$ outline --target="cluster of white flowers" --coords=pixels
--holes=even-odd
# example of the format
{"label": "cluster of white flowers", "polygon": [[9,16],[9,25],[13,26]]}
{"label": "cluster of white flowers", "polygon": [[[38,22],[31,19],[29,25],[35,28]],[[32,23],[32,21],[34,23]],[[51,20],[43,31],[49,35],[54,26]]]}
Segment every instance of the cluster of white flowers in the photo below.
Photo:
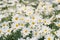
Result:
{"label": "cluster of white flowers", "polygon": [[17,39],[20,40],[60,40],[60,0],[34,0],[36,1],[30,0],[0,0],[0,37],[4,37],[3,36],[7,37],[7,36],[12,34],[12,30],[14,33],[18,30],[20,29],[22,30],[18,33],[21,33],[22,37]]}

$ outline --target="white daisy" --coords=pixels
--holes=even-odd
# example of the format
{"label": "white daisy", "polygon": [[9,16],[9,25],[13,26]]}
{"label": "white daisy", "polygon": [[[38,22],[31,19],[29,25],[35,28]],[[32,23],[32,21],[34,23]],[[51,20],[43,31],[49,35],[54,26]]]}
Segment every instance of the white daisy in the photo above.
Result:
{"label": "white daisy", "polygon": [[53,0],[53,3],[57,3],[56,4],[60,3],[60,0]]}
{"label": "white daisy", "polygon": [[56,26],[60,27],[60,22],[54,22]]}
{"label": "white daisy", "polygon": [[32,37],[30,40],[38,40],[36,37]]}
{"label": "white daisy", "polygon": [[49,19],[43,19],[43,23],[46,25],[47,25],[51,24],[51,20]]}
{"label": "white daisy", "polygon": [[4,34],[3,30],[4,29],[0,28],[0,37]]}
{"label": "white daisy", "polygon": [[45,35],[50,33],[52,30],[47,26],[42,26],[42,27],[41,31],[43,36],[45,36]]}
{"label": "white daisy", "polygon": [[24,40],[26,39],[20,38],[17,40]]}
{"label": "white daisy", "polygon": [[19,22],[19,15],[17,14],[13,16],[11,17],[13,17],[12,20],[14,22]]}
{"label": "white daisy", "polygon": [[45,35],[45,39],[43,40],[54,40],[54,35],[48,34],[49,35]]}
{"label": "white daisy", "polygon": [[23,36],[24,37],[28,35],[29,35],[30,31],[30,29],[25,27],[24,27],[21,32]]}
{"label": "white daisy", "polygon": [[1,20],[1,19],[5,17],[5,15],[0,15],[0,22]]}
{"label": "white daisy", "polygon": [[38,40],[40,37],[40,32],[38,31],[32,31],[33,33],[33,37],[36,37]]}
{"label": "white daisy", "polygon": [[56,36],[60,38],[60,29],[58,30],[57,30],[55,34],[58,35]]}
{"label": "white daisy", "polygon": [[55,18],[60,18],[60,14],[59,14],[55,16],[57,17]]}
{"label": "white daisy", "polygon": [[9,26],[9,22],[5,22],[1,23],[2,28],[8,27]]}
{"label": "white daisy", "polygon": [[19,29],[21,29],[20,24],[16,22],[12,24],[11,27],[14,32]]}

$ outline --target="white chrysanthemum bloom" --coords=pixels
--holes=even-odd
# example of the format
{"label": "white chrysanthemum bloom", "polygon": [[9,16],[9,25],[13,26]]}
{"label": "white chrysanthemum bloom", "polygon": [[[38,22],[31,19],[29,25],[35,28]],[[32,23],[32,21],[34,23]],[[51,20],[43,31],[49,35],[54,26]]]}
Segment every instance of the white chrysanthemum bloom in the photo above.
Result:
{"label": "white chrysanthemum bloom", "polygon": [[31,19],[30,25],[36,25],[37,24],[36,21],[37,23],[35,16],[32,16]]}
{"label": "white chrysanthemum bloom", "polygon": [[36,15],[32,15],[31,18],[32,21],[35,21],[36,19]]}
{"label": "white chrysanthemum bloom", "polygon": [[57,3],[56,4],[60,3],[60,0],[53,0],[53,3]]}
{"label": "white chrysanthemum bloom", "polygon": [[60,22],[54,22],[56,26],[60,27]]}
{"label": "white chrysanthemum bloom", "polygon": [[15,22],[19,22],[19,14],[15,14],[17,15],[12,16],[12,21]]}
{"label": "white chrysanthemum bloom", "polygon": [[0,15],[0,22],[1,20],[1,19],[5,17],[5,15]]}
{"label": "white chrysanthemum bloom", "polygon": [[38,20],[37,18],[37,23],[42,23],[43,21],[42,17],[41,19],[40,17]]}
{"label": "white chrysanthemum bloom", "polygon": [[22,28],[26,27],[25,24],[27,23],[23,22],[18,23],[21,25],[18,25]]}
{"label": "white chrysanthemum bloom", "polygon": [[19,18],[20,22],[24,22],[26,20],[25,17],[26,16],[20,16]]}
{"label": "white chrysanthemum bloom", "polygon": [[51,20],[49,19],[43,19],[43,23],[46,25],[47,25],[51,24]]}
{"label": "white chrysanthemum bloom", "polygon": [[44,37],[45,35],[50,33],[51,31],[51,29],[47,26],[42,26],[40,34],[41,32]]}
{"label": "white chrysanthemum bloom", "polygon": [[2,1],[0,1],[0,5],[1,3],[0,8],[2,8],[6,6],[6,5],[7,4]]}
{"label": "white chrysanthemum bloom", "polygon": [[16,7],[19,8],[24,5],[20,3],[17,3]]}
{"label": "white chrysanthemum bloom", "polygon": [[10,28],[6,29],[5,35],[10,35],[12,30],[13,29]]}
{"label": "white chrysanthemum bloom", "polygon": [[26,15],[30,16],[35,12],[33,10],[27,10]]}
{"label": "white chrysanthemum bloom", "polygon": [[42,28],[41,25],[40,26],[39,24],[35,26],[35,30],[40,31],[41,31]]}
{"label": "white chrysanthemum bloom", "polygon": [[53,6],[52,3],[46,2],[46,5],[48,9],[46,9],[50,12],[51,12],[55,9],[51,6]]}
{"label": "white chrysanthemum bloom", "polygon": [[24,37],[28,35],[29,35],[30,31],[30,29],[25,27],[24,27],[21,32],[23,36]]}
{"label": "white chrysanthemum bloom", "polygon": [[32,5],[36,6],[37,2],[32,2],[27,5]]}
{"label": "white chrysanthemum bloom", "polygon": [[17,40],[24,40],[26,39],[20,38]]}
{"label": "white chrysanthemum bloom", "polygon": [[28,28],[30,28],[31,31],[34,31],[35,26],[33,25],[29,25]]}
{"label": "white chrysanthemum bloom", "polygon": [[21,11],[22,9],[23,13],[26,9],[26,6],[24,5],[23,4],[20,8]]}
{"label": "white chrysanthemum bloom", "polygon": [[9,22],[4,22],[0,24],[2,27],[3,28],[4,28],[9,26]]}
{"label": "white chrysanthemum bloom", "polygon": [[54,40],[54,35],[50,34],[46,34],[48,35],[45,35],[45,39],[43,40]]}
{"label": "white chrysanthemum bloom", "polygon": [[35,36],[38,40],[41,36],[39,31],[34,31],[36,30],[32,31],[33,35],[34,38]]}
{"label": "white chrysanthemum bloom", "polygon": [[25,17],[25,21],[26,23],[30,23],[31,21],[30,17]]}
{"label": "white chrysanthemum bloom", "polygon": [[8,12],[13,14],[14,12],[14,15],[16,10],[12,8],[8,8]]}
{"label": "white chrysanthemum bloom", "polygon": [[30,2],[27,0],[21,0],[26,4],[28,4]]}
{"label": "white chrysanthemum bloom", "polygon": [[55,32],[57,33],[55,33],[58,38],[60,38],[60,29]]}
{"label": "white chrysanthemum bloom", "polygon": [[33,8],[34,9],[35,8],[28,6],[26,6],[26,13],[25,14],[29,16],[31,16],[34,12]]}
{"label": "white chrysanthemum bloom", "polygon": [[[5,11],[3,15],[6,17],[3,18],[9,17],[10,14],[11,16],[11,13],[8,13],[7,9],[6,12]],[[3,11],[2,10],[2,12],[3,12]]]}
{"label": "white chrysanthemum bloom", "polygon": [[60,40],[60,38],[55,38],[55,40]]}
{"label": "white chrysanthemum bloom", "polygon": [[35,37],[31,37],[33,38],[30,38],[30,40],[39,40]]}
{"label": "white chrysanthemum bloom", "polygon": [[12,0],[10,0],[7,2],[7,6],[14,6],[15,4],[16,3]]}
{"label": "white chrysanthemum bloom", "polygon": [[16,22],[12,24],[11,27],[14,32],[19,29],[21,29],[20,24]]}
{"label": "white chrysanthemum bloom", "polygon": [[16,13],[21,15],[22,14],[23,16],[24,12],[23,14],[21,8],[16,8],[17,13],[16,11]]}
{"label": "white chrysanthemum bloom", "polygon": [[25,6],[25,5],[21,7],[21,10],[26,13],[27,13],[27,12],[32,10],[32,13],[34,8],[30,6]]}
{"label": "white chrysanthemum bloom", "polygon": [[4,34],[3,30],[4,29],[0,28],[0,37]]}
{"label": "white chrysanthemum bloom", "polygon": [[44,5],[43,1],[40,1],[39,4],[38,8],[42,6],[43,5]]}
{"label": "white chrysanthemum bloom", "polygon": [[7,3],[7,0],[1,0],[6,3]]}
{"label": "white chrysanthemum bloom", "polygon": [[[53,8],[51,3],[47,2],[40,2],[37,8],[36,12],[40,14],[50,15],[51,13],[52,11],[53,13],[54,8]],[[43,3],[43,4],[42,5],[42,3]]]}
{"label": "white chrysanthemum bloom", "polygon": [[11,33],[11,29],[8,27],[4,27],[6,28],[2,28],[3,33],[6,35],[10,34],[8,35],[10,35]]}
{"label": "white chrysanthemum bloom", "polygon": [[39,25],[42,21],[42,18],[39,16],[33,15],[32,17],[31,15],[31,20],[30,25],[35,26],[35,25]]}
{"label": "white chrysanthemum bloom", "polygon": [[34,26],[38,24],[37,23],[36,21],[31,21],[30,25]]}
{"label": "white chrysanthemum bloom", "polygon": [[24,7],[25,9],[25,5],[23,4],[17,3],[16,8],[16,13],[22,15],[20,14],[24,15],[23,10]]}
{"label": "white chrysanthemum bloom", "polygon": [[[53,3],[51,3],[47,1],[50,1],[50,0],[35,0],[35,1],[31,0],[30,1],[27,0],[25,1],[25,0],[22,0],[22,3],[21,0],[0,0],[0,21],[1,23],[0,23],[0,38],[1,36],[6,36],[11,34],[11,31],[16,32],[18,29],[21,29],[21,34],[22,34],[23,38],[22,37],[17,40],[37,40],[41,38],[44,37],[45,39],[44,40],[54,40],[54,37],[55,35],[53,35],[50,33],[55,30],[52,30],[51,28],[49,28],[49,26],[46,25],[50,25],[52,22],[55,23],[56,26],[60,27],[60,22],[54,22],[53,20],[55,20],[55,18],[57,18],[57,21],[60,21],[59,19],[60,19],[60,14],[57,15],[55,15],[55,13],[54,13],[55,10],[60,10],[60,5],[58,3],[60,3],[60,0],[52,0]],[[55,31],[56,36],[60,38],[60,29],[59,30]],[[31,31],[32,31],[32,38],[27,38]],[[57,6],[55,8],[53,8],[54,5],[53,5],[53,3],[57,3]],[[8,20],[3,20],[1,21],[2,18],[6,18],[7,16]],[[9,20],[10,19],[9,17],[10,17],[9,15],[11,15],[12,18],[11,18],[11,20]],[[56,40],[60,40],[60,39],[56,39]],[[13,22],[10,24],[10,22]],[[51,17],[50,19],[49,17]],[[26,26],[28,26],[27,28]],[[40,1],[38,2],[38,1]],[[45,16],[47,16],[45,17]],[[50,16],[48,17],[48,16]],[[28,24],[26,25],[26,24]],[[26,37],[26,39],[25,38]],[[31,1],[32,1],[32,2]],[[21,2],[21,3],[20,2]],[[31,3],[30,3],[31,2]],[[56,9],[55,9],[56,8]],[[2,15],[1,15],[2,14]],[[44,17],[43,17],[44,16]],[[44,18],[45,17],[45,18]],[[46,18],[47,17],[47,18]],[[46,18],[46,19],[45,18]],[[48,19],[47,19],[48,18]],[[12,21],[11,20],[12,20]],[[11,26],[10,26],[11,25]],[[31,36],[31,35],[30,35]],[[27,37],[26,37],[27,36]]]}
{"label": "white chrysanthemum bloom", "polygon": [[57,17],[55,18],[60,18],[60,14],[59,14],[55,16]]}
{"label": "white chrysanthemum bloom", "polygon": [[42,22],[42,16],[41,15],[33,14],[35,15],[31,15],[31,20],[34,21],[38,22]]}
{"label": "white chrysanthemum bloom", "polygon": [[7,11],[8,10],[5,10],[1,11],[0,15],[2,13],[4,15],[3,13],[5,13],[6,15]]}
{"label": "white chrysanthemum bloom", "polygon": [[59,10],[60,10],[60,5],[57,5],[58,6],[54,9]]}
{"label": "white chrysanthemum bloom", "polygon": [[56,19],[56,17],[57,16],[53,15],[50,17],[50,21],[52,21]]}

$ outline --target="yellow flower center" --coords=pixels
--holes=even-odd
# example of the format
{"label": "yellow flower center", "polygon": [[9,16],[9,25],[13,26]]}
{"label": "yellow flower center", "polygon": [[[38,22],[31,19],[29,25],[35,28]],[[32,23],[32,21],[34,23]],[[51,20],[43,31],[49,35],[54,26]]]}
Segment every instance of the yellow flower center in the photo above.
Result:
{"label": "yellow flower center", "polygon": [[20,20],[24,20],[24,18],[20,18]]}
{"label": "yellow flower center", "polygon": [[51,40],[49,37],[48,40]]}
{"label": "yellow flower center", "polygon": [[16,17],[15,20],[18,20],[18,17]]}
{"label": "yellow flower center", "polygon": [[24,10],[26,10],[26,7],[24,7]]}
{"label": "yellow flower center", "polygon": [[60,0],[56,0],[59,2],[60,4]]}
{"label": "yellow flower center", "polygon": [[32,22],[33,26],[35,23],[36,22]]}
{"label": "yellow flower center", "polygon": [[39,22],[41,22],[40,18],[38,21]]}
{"label": "yellow flower center", "polygon": [[26,22],[29,22],[29,20],[26,20]]}
{"label": "yellow flower center", "polygon": [[16,28],[17,27],[20,25],[16,24]]}
{"label": "yellow flower center", "polygon": [[37,35],[37,32],[34,34]]}
{"label": "yellow flower center", "polygon": [[57,25],[60,27],[60,24]]}
{"label": "yellow flower center", "polygon": [[10,32],[10,30],[7,30],[7,32]]}
{"label": "yellow flower center", "polygon": [[25,30],[25,34],[26,33],[29,31]]}
{"label": "yellow flower center", "polygon": [[3,24],[3,26],[6,26],[6,24]]}
{"label": "yellow flower center", "polygon": [[33,14],[31,13],[30,11],[29,15]]}
{"label": "yellow flower center", "polygon": [[32,29],[33,29],[32,25],[31,28]]}
{"label": "yellow flower center", "polygon": [[24,26],[24,24],[19,24],[22,26]]}
{"label": "yellow flower center", "polygon": [[36,17],[32,17],[33,21],[35,18]]}
{"label": "yellow flower center", "polygon": [[0,30],[0,34],[2,31],[3,30]]}
{"label": "yellow flower center", "polygon": [[44,30],[44,32],[47,32],[47,30]]}
{"label": "yellow flower center", "polygon": [[44,22],[45,23],[46,23],[45,19]]}

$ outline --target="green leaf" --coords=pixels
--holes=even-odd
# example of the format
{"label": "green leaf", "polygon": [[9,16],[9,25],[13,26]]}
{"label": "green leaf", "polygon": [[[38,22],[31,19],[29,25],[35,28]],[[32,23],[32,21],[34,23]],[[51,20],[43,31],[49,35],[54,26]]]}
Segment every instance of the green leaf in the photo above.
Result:
{"label": "green leaf", "polygon": [[49,25],[48,25],[51,29],[55,29],[55,31],[59,29],[59,27],[58,27],[53,23]]}
{"label": "green leaf", "polygon": [[44,40],[44,37],[41,38],[37,40]]}
{"label": "green leaf", "polygon": [[3,40],[3,37],[0,37],[0,40]]}
{"label": "green leaf", "polygon": [[7,37],[5,37],[5,40],[19,40],[17,39],[22,37],[21,33],[21,29],[19,29],[15,32],[13,32],[12,30],[11,35],[7,35]]}
{"label": "green leaf", "polygon": [[32,31],[30,31],[30,34],[23,38],[26,39],[28,37],[32,38]]}
{"label": "green leaf", "polygon": [[8,21],[12,21],[12,17],[9,15],[8,17],[4,18],[2,18],[1,22]]}
{"label": "green leaf", "polygon": [[55,16],[56,15],[60,14],[60,10],[56,10],[55,12]]}
{"label": "green leaf", "polygon": [[28,23],[26,23],[25,26],[27,27],[31,24]]}
{"label": "green leaf", "polygon": [[52,7],[56,7],[57,5],[58,4],[53,3]]}
{"label": "green leaf", "polygon": [[19,3],[23,2],[21,1],[23,0],[19,0]]}
{"label": "green leaf", "polygon": [[2,10],[4,10],[8,9],[7,5],[6,7],[3,7]]}

